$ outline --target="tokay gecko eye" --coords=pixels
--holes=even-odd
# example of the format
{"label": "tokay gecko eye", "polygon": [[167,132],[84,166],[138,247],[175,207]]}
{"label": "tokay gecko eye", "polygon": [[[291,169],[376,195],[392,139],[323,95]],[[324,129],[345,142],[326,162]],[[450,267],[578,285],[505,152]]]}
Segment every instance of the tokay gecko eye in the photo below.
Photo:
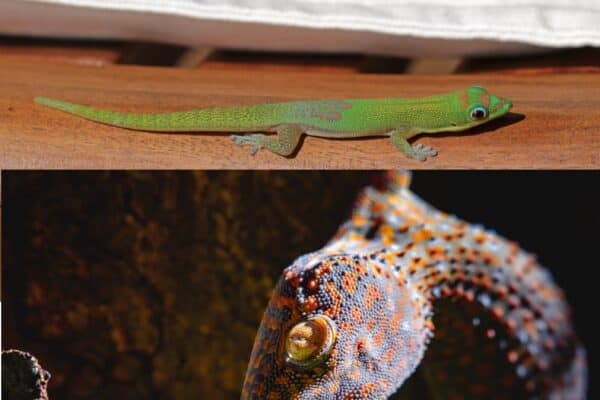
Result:
{"label": "tokay gecko eye", "polygon": [[334,322],[326,316],[318,315],[298,323],[292,327],[286,335],[285,342],[286,362],[301,368],[310,368],[322,361],[328,356],[335,341],[336,332]]}

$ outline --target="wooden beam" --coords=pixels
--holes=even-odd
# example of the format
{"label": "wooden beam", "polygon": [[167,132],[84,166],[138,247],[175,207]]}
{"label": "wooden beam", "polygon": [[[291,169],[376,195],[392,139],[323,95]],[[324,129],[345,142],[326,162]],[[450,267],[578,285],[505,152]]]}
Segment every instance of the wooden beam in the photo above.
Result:
{"label": "wooden beam", "polygon": [[33,39],[29,38],[0,36],[0,55],[19,57],[24,61],[26,60],[31,63],[60,62],[91,66],[102,66],[117,63],[121,57],[123,51],[126,46],[124,42],[114,41],[63,40],[49,39]]}
{"label": "wooden beam", "polygon": [[197,68],[209,59],[211,55],[215,52],[215,49],[210,47],[199,47],[197,48],[191,48],[186,50],[179,58],[176,63],[176,66],[183,68]]}
{"label": "wooden beam", "polygon": [[308,73],[312,72],[337,74],[342,73],[361,73],[365,56],[359,55],[345,54],[341,55],[293,52],[269,52],[251,51],[217,50],[205,61],[198,68],[204,70],[229,70],[243,72],[247,70],[262,71],[267,74],[272,72],[281,73]]}
{"label": "wooden beam", "polygon": [[[87,67],[54,62],[32,63],[19,57],[3,56],[0,60],[0,168],[177,168],[194,169],[217,168],[321,169],[424,168],[600,168],[600,74],[574,74],[531,76],[494,75],[448,75],[422,76],[376,75],[287,72],[268,72],[249,68],[214,70],[128,66]],[[138,132],[98,124],[35,104],[32,98],[43,95],[121,111],[157,112],[315,98],[402,97],[423,96],[464,87],[473,84],[483,85],[496,94],[512,99],[515,113],[468,133],[437,135],[419,138],[417,142],[438,148],[440,155],[423,163],[407,159],[392,147],[388,138],[345,140],[333,140],[305,137],[299,151],[291,158],[283,158],[263,150],[254,157],[232,143],[227,135],[196,133],[169,134]]]}
{"label": "wooden beam", "polygon": [[444,75],[453,74],[461,64],[462,59],[457,57],[458,58],[417,58],[412,60],[406,70],[406,73],[411,74],[425,74]]}

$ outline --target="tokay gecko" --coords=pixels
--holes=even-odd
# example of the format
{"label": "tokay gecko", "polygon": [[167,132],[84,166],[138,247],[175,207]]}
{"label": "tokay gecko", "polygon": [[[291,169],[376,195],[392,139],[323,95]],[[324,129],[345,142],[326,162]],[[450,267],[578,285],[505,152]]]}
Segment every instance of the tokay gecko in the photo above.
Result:
{"label": "tokay gecko", "polygon": [[324,248],[300,257],[283,272],[259,327],[243,387],[241,399],[385,399],[395,393],[419,366],[431,397],[437,399],[585,399],[587,376],[586,356],[569,320],[570,312],[563,293],[546,270],[516,244],[482,228],[435,209],[409,190],[410,174],[393,172],[386,175],[386,182],[379,187],[367,187],[360,196],[350,218]]}

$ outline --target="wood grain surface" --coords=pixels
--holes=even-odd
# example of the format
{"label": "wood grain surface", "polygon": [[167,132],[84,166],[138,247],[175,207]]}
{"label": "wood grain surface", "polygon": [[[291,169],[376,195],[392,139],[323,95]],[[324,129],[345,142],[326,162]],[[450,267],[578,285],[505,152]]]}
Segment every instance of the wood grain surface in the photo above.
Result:
{"label": "wood grain surface", "polygon": [[[409,76],[396,75],[307,73],[286,71],[268,72],[245,68],[237,70],[203,70],[111,65],[100,67],[82,66],[53,62],[28,62],[18,57],[4,55],[0,57],[0,168],[144,169],[149,168],[194,169],[302,169],[457,168],[556,169],[600,167],[600,74],[570,74],[529,76],[466,74],[461,75]],[[407,159],[392,146],[388,138],[338,140],[304,137],[299,150],[289,159],[264,151],[250,157],[246,150],[234,145],[226,134],[189,133],[177,134],[138,132],[98,124],[38,105],[33,102],[34,96],[47,96],[122,111],[157,112],[315,98],[402,97],[423,96],[460,88],[473,84],[483,85],[495,94],[512,99],[514,106],[510,115],[466,133],[423,136],[416,141],[437,148],[440,155],[423,163]]]}
{"label": "wood grain surface", "polygon": [[13,57],[17,57],[24,62],[35,63],[40,63],[55,62],[94,66],[113,64],[119,62],[123,53],[127,50],[127,46],[123,42],[113,41],[96,41],[92,42],[79,40],[62,40],[50,39],[14,37],[10,37],[0,36],[0,55],[5,56],[9,55]]}

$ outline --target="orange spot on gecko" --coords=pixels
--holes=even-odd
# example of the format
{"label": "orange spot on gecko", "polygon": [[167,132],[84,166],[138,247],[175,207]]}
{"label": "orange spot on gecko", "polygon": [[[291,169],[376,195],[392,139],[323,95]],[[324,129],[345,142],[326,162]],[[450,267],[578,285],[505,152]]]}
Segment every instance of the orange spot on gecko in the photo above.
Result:
{"label": "orange spot on gecko", "polygon": [[382,271],[382,270],[379,264],[375,264],[373,267],[374,276],[378,278],[381,275]]}
{"label": "orange spot on gecko", "polygon": [[427,247],[426,251],[427,251],[429,257],[434,260],[442,260],[446,258],[446,250],[444,246],[440,245],[435,245],[437,246],[431,246]]}
{"label": "orange spot on gecko", "polygon": [[377,385],[375,383],[371,382],[366,384],[361,388],[360,394],[362,397],[360,398],[368,398],[371,392],[375,391],[377,389]]}
{"label": "orange spot on gecko", "polygon": [[386,333],[384,329],[379,329],[373,338],[373,342],[376,347],[381,347],[385,339],[385,335]]}
{"label": "orange spot on gecko", "polygon": [[468,107],[469,103],[469,97],[468,90],[466,89],[461,91],[460,90],[459,97],[460,106],[462,109],[466,109]]}
{"label": "orange spot on gecko", "polygon": [[354,214],[352,217],[352,222],[354,226],[360,227],[364,226],[367,222],[367,219],[362,215],[358,214]]}
{"label": "orange spot on gecko", "polygon": [[416,349],[417,345],[416,341],[414,337],[411,337],[409,341],[409,351],[410,353],[414,353]]}
{"label": "orange spot on gecko", "polygon": [[382,235],[384,245],[391,245],[393,242],[394,235],[394,231],[392,227],[389,225],[382,225],[379,230],[381,235]]}
{"label": "orange spot on gecko", "polygon": [[335,380],[333,380],[329,385],[327,389],[328,389],[328,392],[332,395],[337,391],[339,390],[339,381]]}
{"label": "orange spot on gecko", "polygon": [[471,291],[467,291],[465,294],[465,299],[470,302],[473,302],[474,300],[474,293]]}
{"label": "orange spot on gecko", "polygon": [[435,326],[432,320],[431,319],[427,319],[425,322],[425,327],[431,331],[431,332],[435,331]]}
{"label": "orange spot on gecko", "polygon": [[387,206],[385,204],[381,203],[375,203],[372,208],[372,211],[375,213],[380,213],[386,210]]}
{"label": "orange spot on gecko", "polygon": [[428,262],[425,258],[416,257],[412,259],[408,269],[409,273],[412,274],[416,273],[416,271],[426,266],[427,266]]}
{"label": "orange spot on gecko", "polygon": [[290,270],[291,271],[286,272],[284,279],[288,281],[293,287],[298,287],[300,283],[300,277]]}
{"label": "orange spot on gecko", "polygon": [[387,350],[387,351],[382,357],[382,361],[387,362],[389,362],[394,359],[396,355],[397,349],[396,347],[392,347]]}
{"label": "orange spot on gecko", "polygon": [[355,267],[356,272],[361,275],[365,275],[368,273],[367,269],[365,265],[361,263],[357,263]]}
{"label": "orange spot on gecko", "polygon": [[481,245],[484,244],[487,239],[487,235],[483,232],[476,232],[473,236],[473,238],[476,243]]}
{"label": "orange spot on gecko", "polygon": [[503,317],[504,315],[504,310],[500,307],[493,307],[492,310],[492,314],[493,314],[495,318],[499,319]]}
{"label": "orange spot on gecko", "polygon": [[419,243],[423,241],[427,240],[434,236],[432,231],[428,229],[424,228],[413,233],[412,237],[413,241]]}
{"label": "orange spot on gecko", "polygon": [[302,306],[303,309],[308,312],[314,311],[318,306],[318,300],[313,296],[308,296],[308,297]]}
{"label": "orange spot on gecko", "polygon": [[351,272],[346,272],[343,277],[342,280],[342,286],[346,292],[353,295],[356,290],[357,284],[357,278],[355,273]]}
{"label": "orange spot on gecko", "polygon": [[365,308],[367,309],[371,309],[376,301],[379,301],[381,298],[381,294],[378,289],[374,286],[373,285],[369,285],[366,290],[366,293],[364,299]]}
{"label": "orange spot on gecko", "polygon": [[490,100],[489,96],[487,92],[482,92],[479,97],[480,102],[486,106],[489,106],[490,102]]}
{"label": "orange spot on gecko", "polygon": [[353,326],[350,322],[346,321],[342,321],[340,324],[340,326],[345,333],[346,334],[352,334],[354,330],[353,327]]}
{"label": "orange spot on gecko", "polygon": [[355,306],[353,306],[351,310],[351,317],[353,321],[353,322],[357,323],[357,324],[361,322],[362,318],[362,313],[359,307]]}
{"label": "orange spot on gecko", "polygon": [[343,297],[342,296],[333,282],[327,282],[326,289],[330,296],[333,301],[333,305],[323,312],[326,316],[333,317],[337,316],[339,314],[342,301]]}
{"label": "orange spot on gecko", "polygon": [[371,332],[375,329],[376,325],[376,321],[374,319],[370,318],[371,319],[368,319],[365,325],[365,329],[369,332]]}
{"label": "orange spot on gecko", "polygon": [[495,267],[499,266],[498,258],[488,252],[484,252],[481,257],[483,262],[488,265]]}
{"label": "orange spot on gecko", "polygon": [[358,233],[354,232],[353,232],[349,235],[348,239],[352,241],[360,241],[365,239],[364,236]]}
{"label": "orange spot on gecko", "polygon": [[404,173],[395,173],[390,175],[392,179],[398,186],[403,187],[408,187],[410,183],[411,178],[410,174]]}

